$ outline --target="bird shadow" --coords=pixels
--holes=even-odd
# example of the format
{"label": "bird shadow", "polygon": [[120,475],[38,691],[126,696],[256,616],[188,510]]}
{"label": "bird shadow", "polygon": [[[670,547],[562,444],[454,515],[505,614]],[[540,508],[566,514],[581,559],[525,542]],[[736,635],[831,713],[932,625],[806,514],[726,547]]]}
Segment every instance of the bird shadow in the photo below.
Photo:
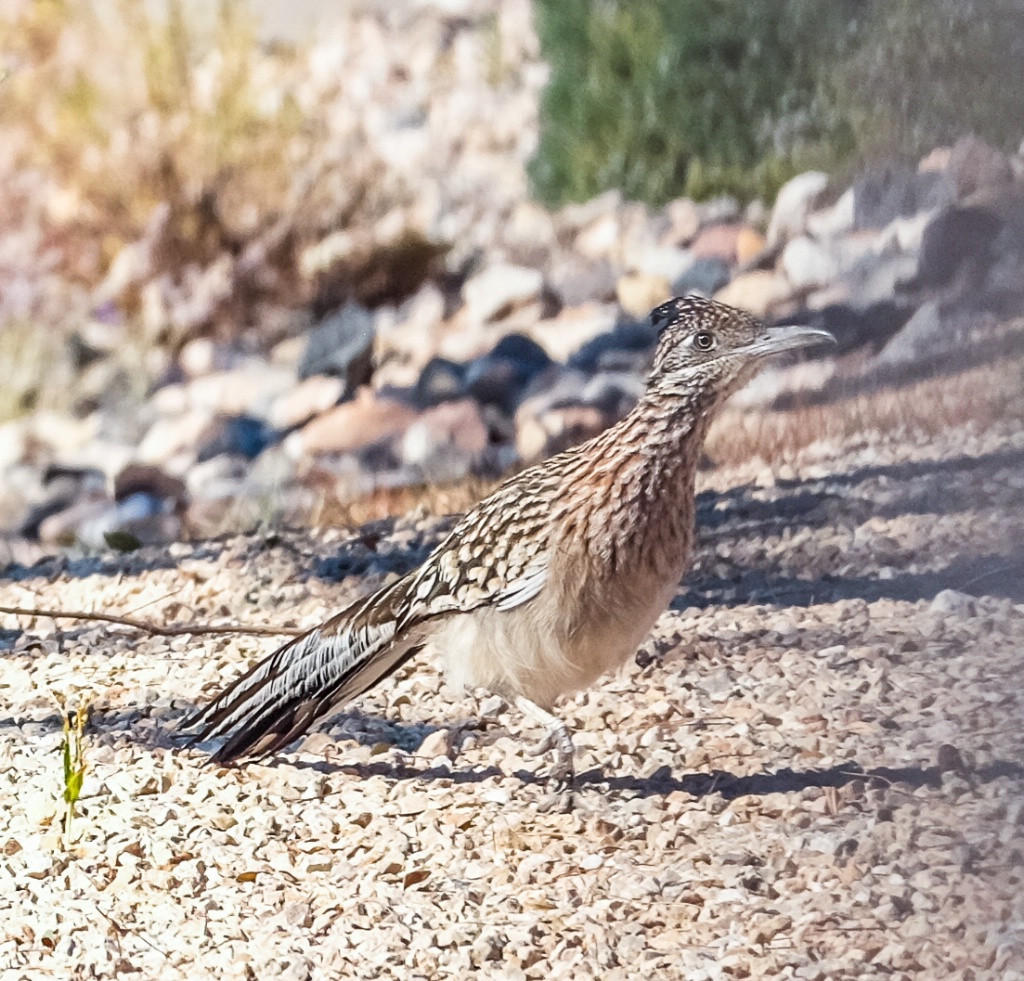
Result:
{"label": "bird shadow", "polygon": [[[949,767],[931,766],[864,766],[852,761],[825,768],[797,769],[790,767],[750,774],[739,774],[719,769],[678,774],[665,765],[646,775],[614,773],[599,765],[577,774],[574,785],[577,794],[591,792],[628,799],[662,797],[681,792],[696,800],[717,795],[728,802],[745,796],[762,797],[771,794],[799,794],[811,788],[842,788],[860,780],[869,788],[941,789],[945,774],[954,773],[976,787],[1003,778],[1024,783],[1024,762],[997,759],[982,765]],[[451,785],[475,785],[512,776],[524,787],[548,785],[546,774],[520,768],[508,774],[496,766],[466,766],[388,759],[346,762],[342,757],[312,759],[310,753],[305,759],[271,757],[266,763],[285,762],[294,769],[312,771],[325,776],[345,776],[361,780],[379,776],[393,783],[410,781]],[[347,739],[364,746],[387,744],[405,753],[414,753],[428,735],[441,729],[464,729],[506,731],[499,723],[468,719],[442,726],[420,722],[396,722],[352,709],[335,717],[334,729],[341,729],[339,743]],[[191,737],[173,726],[187,714],[176,706],[173,713],[162,712],[148,725],[138,724],[148,714],[146,709],[98,711],[90,717],[86,731],[110,740],[127,739],[151,749],[184,750]],[[30,721],[48,731],[61,731],[64,718],[57,712]],[[19,720],[3,719],[0,727],[16,727]]]}
{"label": "bird shadow", "polygon": [[[576,782],[581,786],[595,786],[640,797],[664,796],[681,791],[697,799],[717,793],[727,801],[747,796],[764,796],[775,793],[798,793],[811,788],[840,788],[861,780],[871,787],[884,787],[898,784],[910,789],[941,788],[944,770],[938,766],[873,767],[866,769],[850,761],[830,768],[802,770],[785,767],[775,771],[741,775],[718,769],[676,776],[667,765],[647,776],[609,775],[601,768],[594,768],[579,775]],[[976,784],[986,784],[998,778],[1024,779],[1024,765],[1017,762],[998,760],[984,766],[956,771]]]}
{"label": "bird shadow", "polygon": [[[798,794],[813,788],[841,788],[861,780],[870,789],[897,786],[910,790],[941,789],[945,772],[940,766],[866,767],[850,762],[827,768],[800,770],[788,767],[754,774],[737,774],[721,769],[677,775],[666,765],[646,776],[609,774],[603,767],[595,767],[577,775],[573,786],[577,792],[591,791],[629,798],[665,797],[680,792],[696,800],[717,795],[728,801],[748,796],[763,797],[772,794]],[[389,761],[349,763],[327,759],[291,761],[295,769],[308,769],[324,775],[344,775],[362,779],[378,776],[395,783],[413,781],[428,783],[439,782],[455,785],[479,784],[512,775],[524,786],[546,786],[549,782],[545,774],[521,769],[507,775],[496,766],[459,768],[441,764],[425,766]],[[987,784],[1001,777],[1024,782],[1024,765],[1013,761],[997,760],[983,766],[955,771],[974,786]]]}

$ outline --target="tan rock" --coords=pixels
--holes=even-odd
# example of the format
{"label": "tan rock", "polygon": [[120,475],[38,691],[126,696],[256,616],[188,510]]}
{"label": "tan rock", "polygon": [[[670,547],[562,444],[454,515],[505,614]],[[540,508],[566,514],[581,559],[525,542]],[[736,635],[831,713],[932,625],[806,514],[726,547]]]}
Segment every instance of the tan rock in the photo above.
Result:
{"label": "tan rock", "polygon": [[694,239],[700,228],[700,212],[695,202],[686,198],[671,201],[665,209],[671,224],[670,230],[662,237],[662,243],[680,246],[686,245]]}
{"label": "tan rock", "polygon": [[529,461],[543,459],[580,442],[604,430],[613,420],[595,406],[585,405],[573,405],[549,409],[539,416],[527,415],[516,416],[516,447],[522,459]]}
{"label": "tan rock", "polygon": [[621,277],[617,283],[616,292],[619,303],[626,312],[639,319],[647,316],[651,309],[669,298],[671,294],[670,284],[664,277],[641,273],[636,273]]}
{"label": "tan rock", "polygon": [[736,244],[736,262],[742,266],[758,257],[766,247],[767,243],[765,237],[752,228],[745,226],[739,232]]}
{"label": "tan rock", "polygon": [[612,329],[616,319],[616,310],[614,304],[591,302],[562,310],[557,316],[537,322],[530,331],[530,336],[540,344],[554,360],[564,361],[587,341]]}
{"label": "tan rock", "polygon": [[543,276],[540,271],[529,267],[500,263],[488,267],[467,281],[463,287],[462,294],[471,320],[483,323],[501,318],[538,297],[543,287]]}
{"label": "tan rock", "polygon": [[294,388],[275,399],[270,408],[268,420],[275,428],[285,430],[293,428],[306,422],[315,416],[326,411],[337,403],[343,392],[344,382],[336,376],[314,375],[302,381]]}
{"label": "tan rock", "polygon": [[1013,174],[1008,157],[998,149],[972,135],[968,135],[959,139],[951,150],[948,166],[948,171],[955,184],[958,198],[962,199],[984,188],[1000,187],[1013,181]]}
{"label": "tan rock", "polygon": [[104,492],[95,492],[76,501],[68,507],[43,519],[38,526],[38,537],[43,543],[70,545],[75,541],[80,527],[85,522],[102,519],[113,512],[113,504]]}
{"label": "tan rock", "polygon": [[737,248],[740,235],[746,226],[738,223],[720,223],[702,229],[692,243],[690,248],[696,258],[717,257],[733,265],[737,260]]}
{"label": "tan rock", "polygon": [[760,316],[766,316],[772,308],[786,299],[790,292],[790,286],[785,278],[773,272],[764,270],[755,270],[737,277],[715,294],[715,299],[740,308]]}
{"label": "tan rock", "polygon": [[354,400],[334,407],[311,421],[297,435],[298,439],[290,442],[303,455],[337,452],[353,452],[402,433],[418,416],[412,408],[394,400],[379,398],[368,388],[363,388]]}
{"label": "tan rock", "polygon": [[923,173],[926,172],[941,172],[948,168],[952,151],[951,147],[935,147],[921,159],[918,164],[918,171]]}
{"label": "tan rock", "polygon": [[67,414],[49,410],[42,410],[34,413],[30,418],[25,436],[28,441],[36,441],[52,449],[60,455],[75,451],[96,437],[99,429],[99,413],[94,413],[82,419],[77,419]]}
{"label": "tan rock", "polygon": [[820,171],[807,171],[792,178],[778,191],[768,227],[767,240],[774,246],[804,232],[809,214],[816,208],[828,186],[829,180],[828,175]]}
{"label": "tan rock", "polygon": [[488,444],[488,430],[481,415],[479,405],[475,400],[467,398],[437,405],[425,411],[406,430],[401,446],[402,455],[406,462],[421,466],[427,464],[434,455],[447,449],[455,450],[467,456],[472,457],[482,453]]}
{"label": "tan rock", "polygon": [[27,444],[27,426],[25,420],[19,419],[0,424],[0,470],[7,468],[20,460],[24,455]]}
{"label": "tan rock", "polygon": [[176,454],[182,451],[189,451],[196,446],[203,431],[210,422],[210,415],[206,410],[194,409],[176,415],[159,417],[149,429],[138,447],[136,458],[140,463],[159,464],[166,463]]}
{"label": "tan rock", "polygon": [[288,368],[253,361],[232,370],[217,371],[195,378],[185,384],[186,401],[190,408],[227,414],[260,414],[274,397],[291,390],[295,384],[294,375]]}
{"label": "tan rock", "polygon": [[614,257],[618,249],[620,234],[620,224],[617,215],[610,213],[600,216],[580,231],[573,243],[574,250],[588,259],[595,260]]}

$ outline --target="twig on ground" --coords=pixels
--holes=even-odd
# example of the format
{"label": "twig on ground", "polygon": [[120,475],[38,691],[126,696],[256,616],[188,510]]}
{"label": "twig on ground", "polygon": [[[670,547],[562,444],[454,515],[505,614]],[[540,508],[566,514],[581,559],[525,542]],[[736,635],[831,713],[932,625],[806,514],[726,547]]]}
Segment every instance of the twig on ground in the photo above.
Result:
{"label": "twig on ground", "polygon": [[73,611],[0,606],[0,614],[23,616],[44,617],[106,622],[129,627],[155,635],[166,636],[217,634],[240,634],[270,636],[286,635],[291,636],[298,636],[306,632],[304,628],[277,626],[254,626],[225,624],[217,625],[192,624],[162,625],[143,620],[108,614]]}

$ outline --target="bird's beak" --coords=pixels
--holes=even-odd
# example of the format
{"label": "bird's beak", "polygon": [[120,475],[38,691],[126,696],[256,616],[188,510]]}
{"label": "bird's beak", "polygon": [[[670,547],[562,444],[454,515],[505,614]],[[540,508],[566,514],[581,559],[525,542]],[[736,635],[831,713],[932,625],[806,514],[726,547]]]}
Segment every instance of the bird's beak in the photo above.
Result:
{"label": "bird's beak", "polygon": [[745,348],[746,353],[759,357],[767,356],[824,343],[836,344],[834,336],[826,330],[807,326],[781,326],[766,329],[766,334]]}

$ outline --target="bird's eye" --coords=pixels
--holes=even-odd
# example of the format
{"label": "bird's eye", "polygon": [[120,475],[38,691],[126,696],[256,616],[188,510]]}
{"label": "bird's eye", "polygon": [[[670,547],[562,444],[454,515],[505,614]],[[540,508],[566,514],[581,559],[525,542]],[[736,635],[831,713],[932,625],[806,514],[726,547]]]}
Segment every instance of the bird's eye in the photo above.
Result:
{"label": "bird's eye", "polygon": [[694,348],[700,351],[706,352],[711,350],[715,347],[717,342],[714,334],[709,331],[698,331],[694,336],[692,341]]}

